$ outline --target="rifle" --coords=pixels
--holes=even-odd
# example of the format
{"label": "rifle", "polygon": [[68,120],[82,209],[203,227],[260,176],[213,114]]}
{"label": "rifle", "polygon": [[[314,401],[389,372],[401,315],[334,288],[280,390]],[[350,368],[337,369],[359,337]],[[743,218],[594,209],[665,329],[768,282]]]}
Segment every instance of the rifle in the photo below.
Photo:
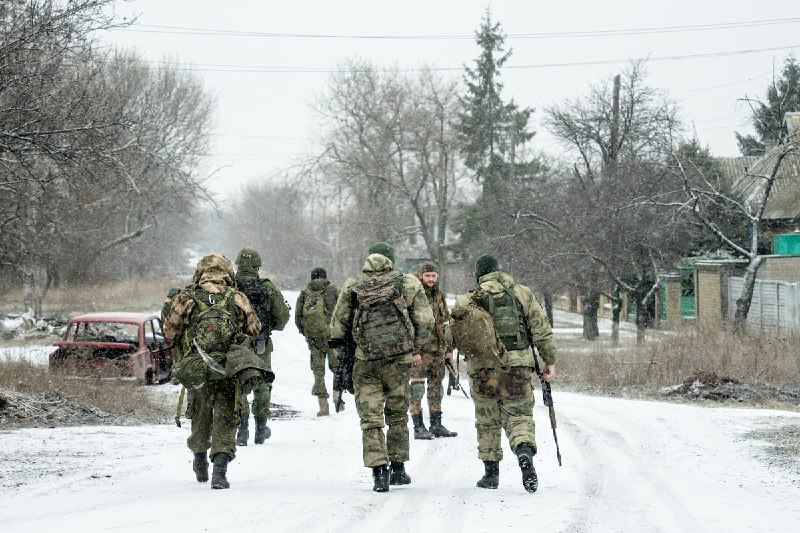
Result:
{"label": "rifle", "polygon": [[555,413],[553,403],[551,387],[550,383],[542,378],[541,372],[538,360],[535,353],[534,354],[535,372],[539,376],[542,387],[543,403],[549,408],[549,416],[556,446],[558,463],[561,467],[562,461],[556,431],[557,426]]}
{"label": "rifle", "polygon": [[333,390],[340,393],[337,401],[334,406],[336,412],[340,412],[344,406],[344,402],[342,396],[345,391],[354,394],[354,390],[352,372],[355,360],[355,343],[350,339],[333,340],[328,343],[330,347],[339,349],[338,359],[339,363],[333,379]]}
{"label": "rifle", "polygon": [[458,374],[455,371],[452,364],[449,360],[445,360],[445,365],[448,371],[450,379],[449,381],[447,393],[449,396],[452,389],[456,390],[460,390],[464,394],[467,399],[469,396],[463,388],[460,383]]}

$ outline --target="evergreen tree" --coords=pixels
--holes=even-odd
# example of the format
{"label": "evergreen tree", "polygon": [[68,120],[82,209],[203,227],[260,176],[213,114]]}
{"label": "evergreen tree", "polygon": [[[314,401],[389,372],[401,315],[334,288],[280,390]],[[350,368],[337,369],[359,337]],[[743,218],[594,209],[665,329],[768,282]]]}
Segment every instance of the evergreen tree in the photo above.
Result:
{"label": "evergreen tree", "polygon": [[757,135],[742,135],[736,132],[736,136],[740,151],[744,156],[761,155],[765,152],[765,146],[768,142],[773,145],[777,144],[786,133],[783,121],[785,112],[800,111],[800,66],[794,56],[791,55],[785,59],[781,77],[771,83],[767,90],[766,102],[756,101],[754,107],[753,126]]}

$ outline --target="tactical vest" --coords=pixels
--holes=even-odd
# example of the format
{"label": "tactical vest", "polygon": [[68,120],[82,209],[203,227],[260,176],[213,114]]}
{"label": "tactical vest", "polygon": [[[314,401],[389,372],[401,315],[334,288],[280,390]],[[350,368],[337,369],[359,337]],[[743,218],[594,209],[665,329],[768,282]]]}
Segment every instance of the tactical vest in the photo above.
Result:
{"label": "tactical vest", "polygon": [[366,359],[371,360],[388,359],[413,352],[414,346],[414,327],[409,315],[406,302],[403,296],[403,274],[393,271],[379,274],[359,276],[356,286],[352,289],[355,296],[355,309],[353,321],[353,339]]}
{"label": "tactical vest", "polygon": [[531,344],[523,311],[519,302],[511,288],[504,288],[504,292],[499,294],[483,293],[479,299],[480,304],[492,317],[496,334],[507,350],[520,350],[528,348]]}

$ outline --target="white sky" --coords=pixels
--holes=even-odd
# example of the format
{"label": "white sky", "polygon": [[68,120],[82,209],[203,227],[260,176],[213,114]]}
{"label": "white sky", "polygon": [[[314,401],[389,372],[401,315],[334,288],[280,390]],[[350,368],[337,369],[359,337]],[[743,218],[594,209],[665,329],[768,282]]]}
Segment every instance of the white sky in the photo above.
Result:
{"label": "white sky", "polygon": [[[463,0],[385,2],[364,0],[263,1],[249,0],[119,0],[115,8],[120,15],[140,14],[136,27],[109,34],[114,43],[138,49],[149,62],[167,58],[192,64],[218,99],[218,126],[208,168],[219,169],[209,185],[223,196],[251,180],[291,167],[304,154],[317,151],[315,141],[318,122],[309,104],[324,90],[328,72],[347,57],[360,56],[380,66],[418,67],[423,64],[449,70],[444,73],[460,78],[464,63],[472,65],[479,52],[473,36],[487,7],[501,24],[514,53],[502,75],[506,96],[536,109],[587,93],[590,84],[620,71],[626,63],[575,64],[648,57],[649,84],[667,91],[680,104],[683,116],[716,156],[738,156],[734,131],[749,131],[749,108],[738,98],[763,95],[774,65],[779,69],[786,55],[800,48],[800,4],[786,0],[726,0],[651,2],[622,0],[601,2],[589,0],[555,2]],[[557,157],[560,149],[541,127],[542,112],[535,112],[532,126],[538,132],[533,145]],[[204,34],[200,30],[259,33],[253,36]],[[688,59],[656,60],[662,57],[718,54],[714,56]],[[409,36],[462,36],[458,39],[413,39]],[[520,34],[562,34],[556,37],[521,38]],[[633,30],[624,35],[596,35],[611,30]],[[356,38],[352,36],[401,36],[406,38]],[[562,35],[577,32],[594,32],[593,36]],[[681,31],[646,31],[653,28],[676,28]],[[713,29],[699,29],[708,25],[724,25]],[[756,52],[719,55],[752,50]]]}

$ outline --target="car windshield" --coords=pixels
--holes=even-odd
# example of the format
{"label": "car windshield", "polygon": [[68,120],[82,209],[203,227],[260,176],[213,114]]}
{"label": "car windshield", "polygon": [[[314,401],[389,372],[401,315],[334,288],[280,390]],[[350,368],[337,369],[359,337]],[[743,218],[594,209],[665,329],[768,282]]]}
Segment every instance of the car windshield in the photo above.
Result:
{"label": "car windshield", "polygon": [[86,322],[82,323],[78,323],[75,332],[74,340],[79,341],[110,342],[120,342],[138,344],[138,340],[139,328],[138,324],[111,322]]}

